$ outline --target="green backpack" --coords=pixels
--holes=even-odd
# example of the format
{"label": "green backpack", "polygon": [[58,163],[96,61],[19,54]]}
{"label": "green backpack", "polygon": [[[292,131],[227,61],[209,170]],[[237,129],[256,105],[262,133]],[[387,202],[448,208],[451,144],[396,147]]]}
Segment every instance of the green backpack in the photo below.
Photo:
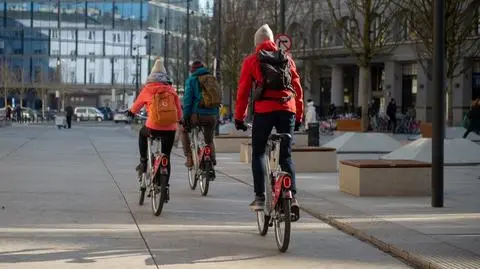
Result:
{"label": "green backpack", "polygon": [[200,85],[200,92],[201,96],[199,106],[201,108],[216,108],[220,107],[221,101],[221,97],[220,88],[216,79],[213,75],[208,74],[197,77]]}

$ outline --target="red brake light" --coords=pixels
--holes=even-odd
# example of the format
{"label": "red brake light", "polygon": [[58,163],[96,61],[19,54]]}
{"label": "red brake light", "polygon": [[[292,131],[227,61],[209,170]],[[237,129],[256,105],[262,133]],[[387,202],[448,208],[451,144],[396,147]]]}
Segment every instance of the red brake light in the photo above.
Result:
{"label": "red brake light", "polygon": [[161,164],[164,168],[165,167],[168,165],[168,158],[167,157],[163,157],[161,160]]}
{"label": "red brake light", "polygon": [[284,176],[283,179],[283,184],[286,189],[287,189],[291,188],[292,184],[291,179],[292,178],[288,176]]}
{"label": "red brake light", "polygon": [[205,155],[210,155],[211,153],[211,148],[208,146],[206,146],[204,150]]}

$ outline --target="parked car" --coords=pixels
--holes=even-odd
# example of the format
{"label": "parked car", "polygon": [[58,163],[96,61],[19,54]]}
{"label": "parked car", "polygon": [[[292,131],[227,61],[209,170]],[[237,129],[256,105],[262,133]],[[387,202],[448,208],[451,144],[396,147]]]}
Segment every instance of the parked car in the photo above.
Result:
{"label": "parked car", "polygon": [[94,107],[76,107],[74,110],[74,117],[77,122],[84,121],[94,120],[99,122],[103,121],[105,116],[104,115],[101,111]]}
{"label": "parked car", "polygon": [[106,107],[98,107],[98,108],[104,115],[104,120],[109,121],[109,120],[113,120],[114,116],[115,113],[110,109],[112,108]]}
{"label": "parked car", "polygon": [[113,119],[115,123],[123,122],[127,124],[130,123],[131,123],[131,119],[125,115],[125,110],[119,110],[114,114]]}

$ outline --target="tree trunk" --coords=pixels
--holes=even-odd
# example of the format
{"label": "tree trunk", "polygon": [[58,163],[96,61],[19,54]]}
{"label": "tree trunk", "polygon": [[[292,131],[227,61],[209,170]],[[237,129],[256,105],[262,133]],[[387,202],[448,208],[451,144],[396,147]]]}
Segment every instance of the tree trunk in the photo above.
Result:
{"label": "tree trunk", "polygon": [[453,79],[451,78],[448,79],[447,98],[447,126],[453,126]]}
{"label": "tree trunk", "polygon": [[368,110],[370,95],[370,66],[360,66],[360,70],[359,75],[360,76],[359,81],[360,85],[359,86],[359,95],[361,107],[361,128],[362,132],[366,132],[368,131],[369,123]]}

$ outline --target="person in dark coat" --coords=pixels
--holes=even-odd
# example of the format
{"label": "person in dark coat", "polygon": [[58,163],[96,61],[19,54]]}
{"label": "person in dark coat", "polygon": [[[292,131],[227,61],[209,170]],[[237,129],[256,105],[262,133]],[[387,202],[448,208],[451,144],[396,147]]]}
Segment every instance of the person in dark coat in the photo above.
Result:
{"label": "person in dark coat", "polygon": [[16,121],[19,122],[21,122],[22,118],[22,110],[20,106],[18,104],[15,108],[16,117]]}
{"label": "person in dark coat", "polygon": [[471,107],[466,116],[466,119],[468,122],[465,127],[466,128],[466,132],[464,133],[463,138],[467,138],[470,132],[474,131],[475,132],[480,133],[480,98],[477,98],[474,102],[473,100]]}
{"label": "person in dark coat", "polygon": [[66,113],[66,118],[68,130],[69,128],[70,130],[72,121],[73,113],[73,107],[71,106],[67,106],[65,109]]}
{"label": "person in dark coat", "polygon": [[387,107],[387,115],[389,118],[389,123],[391,127],[392,125],[392,132],[395,133],[397,125],[396,118],[397,107],[395,99],[392,98],[390,102]]}

